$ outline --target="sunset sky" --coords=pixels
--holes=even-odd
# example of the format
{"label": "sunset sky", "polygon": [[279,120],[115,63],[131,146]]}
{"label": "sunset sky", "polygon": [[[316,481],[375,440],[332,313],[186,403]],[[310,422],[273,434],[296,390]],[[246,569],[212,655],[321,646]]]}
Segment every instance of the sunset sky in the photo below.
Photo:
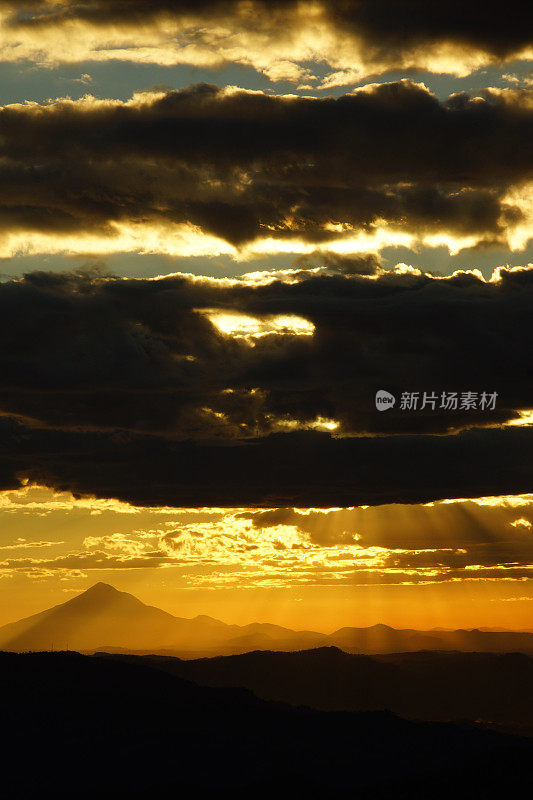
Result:
{"label": "sunset sky", "polygon": [[[242,0],[0,0],[0,625],[41,610],[102,580],[180,616],[208,614],[228,622],[264,621],[328,632],[345,625],[387,624],[399,627],[498,627],[533,630],[533,48],[527,3],[509,0],[503,12],[488,5],[384,0]],[[377,411],[374,397],[380,389],[395,395],[394,408]]]}

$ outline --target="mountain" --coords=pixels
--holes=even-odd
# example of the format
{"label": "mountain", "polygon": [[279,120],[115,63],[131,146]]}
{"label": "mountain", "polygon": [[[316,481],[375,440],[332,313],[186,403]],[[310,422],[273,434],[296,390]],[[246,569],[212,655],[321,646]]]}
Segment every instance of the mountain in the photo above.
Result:
{"label": "mountain", "polygon": [[328,643],[347,651],[373,654],[401,652],[413,652],[423,650],[454,650],[476,652],[498,652],[515,651],[533,654],[533,634],[528,632],[473,630],[436,630],[422,631],[411,629],[395,629],[385,625],[377,625],[365,628],[345,627],[328,636]]}
{"label": "mountain", "polygon": [[263,652],[196,660],[136,656],[124,657],[132,663],[150,664],[160,670],[204,686],[217,687],[239,686],[251,690],[260,698],[325,711],[376,711],[386,709],[409,719],[450,721],[469,720],[533,735],[533,658],[519,653],[498,654],[488,653],[425,652],[372,656],[348,654],[335,647],[322,647],[311,650],[291,653]]}
{"label": "mountain", "polygon": [[257,650],[294,651],[326,646],[334,646],[351,653],[383,654],[401,652],[458,650],[468,652],[520,652],[533,654],[533,633],[505,631],[461,630],[454,631],[440,630],[420,631],[408,629],[398,630],[382,624],[364,628],[344,627],[329,635],[311,631],[295,631],[269,623],[252,623],[244,626],[230,625],[204,615],[190,619],[175,616],[155,607],[146,605],[132,595],[104,583],[98,583],[85,592],[55,607],[0,628],[0,649],[14,651],[70,649],[80,651],[105,650],[111,652],[157,653],[187,658],[245,653]]}
{"label": "mountain", "polygon": [[185,642],[193,649],[204,646],[208,642],[215,645],[229,636],[228,625],[207,617],[199,617],[193,620],[176,617],[155,607],[146,605],[130,594],[118,591],[110,585],[100,582],[81,594],[64,603],[45,611],[0,628],[0,647],[6,650],[22,651],[27,650],[48,650],[57,649],[90,650],[106,644],[119,646],[129,649],[144,649],[179,646]]}
{"label": "mountain", "polygon": [[100,582],[81,594],[60,605],[0,628],[0,649],[14,651],[70,649],[80,651],[89,651],[101,648],[139,651],[168,650],[182,654],[212,654],[216,652],[243,652],[263,647],[287,649],[316,646],[326,638],[323,634],[291,631],[278,626],[258,623],[244,626],[230,625],[204,615],[191,619],[174,616],[155,607],[146,605],[129,593],[119,591],[107,584]]}
{"label": "mountain", "polygon": [[72,653],[0,654],[0,681],[2,688],[0,722],[7,735],[2,745],[2,786],[5,797],[39,798],[48,793],[64,798],[125,797],[215,796],[227,791],[237,796],[319,797],[337,793],[364,799],[517,796],[526,793],[531,781],[532,741],[471,726],[406,721],[390,713],[328,713],[263,701],[244,689],[210,689],[158,670],[140,658],[136,663]]}

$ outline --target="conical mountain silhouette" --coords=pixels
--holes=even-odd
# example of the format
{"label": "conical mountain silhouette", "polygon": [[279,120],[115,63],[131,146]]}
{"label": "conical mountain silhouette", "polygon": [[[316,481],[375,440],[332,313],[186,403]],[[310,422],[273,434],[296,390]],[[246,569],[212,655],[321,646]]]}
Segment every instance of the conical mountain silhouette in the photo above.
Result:
{"label": "conical mountain silhouette", "polygon": [[81,594],[55,607],[6,626],[0,629],[0,647],[11,650],[90,649],[105,644],[119,643],[125,647],[139,647],[146,643],[160,646],[162,642],[166,643],[171,629],[180,622],[177,618],[159,609],[145,605],[131,594],[119,591],[107,584],[100,582]]}

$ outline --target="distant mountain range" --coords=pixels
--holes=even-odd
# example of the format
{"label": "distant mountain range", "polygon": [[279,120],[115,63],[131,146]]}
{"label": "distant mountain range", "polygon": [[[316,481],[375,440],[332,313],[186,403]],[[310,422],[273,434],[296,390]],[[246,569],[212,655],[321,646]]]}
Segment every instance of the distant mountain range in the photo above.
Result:
{"label": "distant mountain range", "polygon": [[533,633],[523,632],[480,630],[399,630],[383,625],[362,628],[344,627],[329,635],[311,631],[294,631],[274,624],[257,623],[241,626],[227,624],[207,616],[200,616],[190,619],[175,616],[155,607],[146,605],[132,595],[118,590],[105,583],[98,583],[88,590],[64,603],[42,612],[0,628],[0,649],[14,652],[67,649],[88,652],[103,650],[110,652],[156,653],[186,658],[247,653],[259,650],[276,651],[294,651],[333,646],[350,653],[381,654],[418,651],[511,652],[533,653]]}

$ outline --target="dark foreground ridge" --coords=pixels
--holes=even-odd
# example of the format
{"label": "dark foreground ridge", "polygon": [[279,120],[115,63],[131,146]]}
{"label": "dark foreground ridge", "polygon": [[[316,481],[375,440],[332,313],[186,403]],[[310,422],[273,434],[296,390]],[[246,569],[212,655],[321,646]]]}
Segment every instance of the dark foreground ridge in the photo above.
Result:
{"label": "dark foreground ridge", "polygon": [[92,796],[181,796],[183,792],[251,791],[257,796],[331,796],[332,792],[349,789],[351,797],[466,797],[509,796],[529,785],[532,741],[469,726],[406,721],[388,712],[365,713],[321,712],[261,700],[245,689],[218,689],[202,687],[143,663],[69,653],[0,654],[0,675],[3,697],[1,721],[5,737],[2,783],[5,797],[40,797],[51,789],[55,796],[79,797]]}
{"label": "dark foreground ridge", "polygon": [[324,647],[300,652],[257,652],[233,656],[187,660],[154,656],[111,656],[135,663],[150,664],[170,674],[210,687],[245,687],[262,699],[308,706],[321,711],[375,711],[386,709],[408,719],[432,721],[470,721],[517,734],[533,736],[533,658],[520,653],[502,653],[420,652],[373,656],[348,654],[335,647]]}

